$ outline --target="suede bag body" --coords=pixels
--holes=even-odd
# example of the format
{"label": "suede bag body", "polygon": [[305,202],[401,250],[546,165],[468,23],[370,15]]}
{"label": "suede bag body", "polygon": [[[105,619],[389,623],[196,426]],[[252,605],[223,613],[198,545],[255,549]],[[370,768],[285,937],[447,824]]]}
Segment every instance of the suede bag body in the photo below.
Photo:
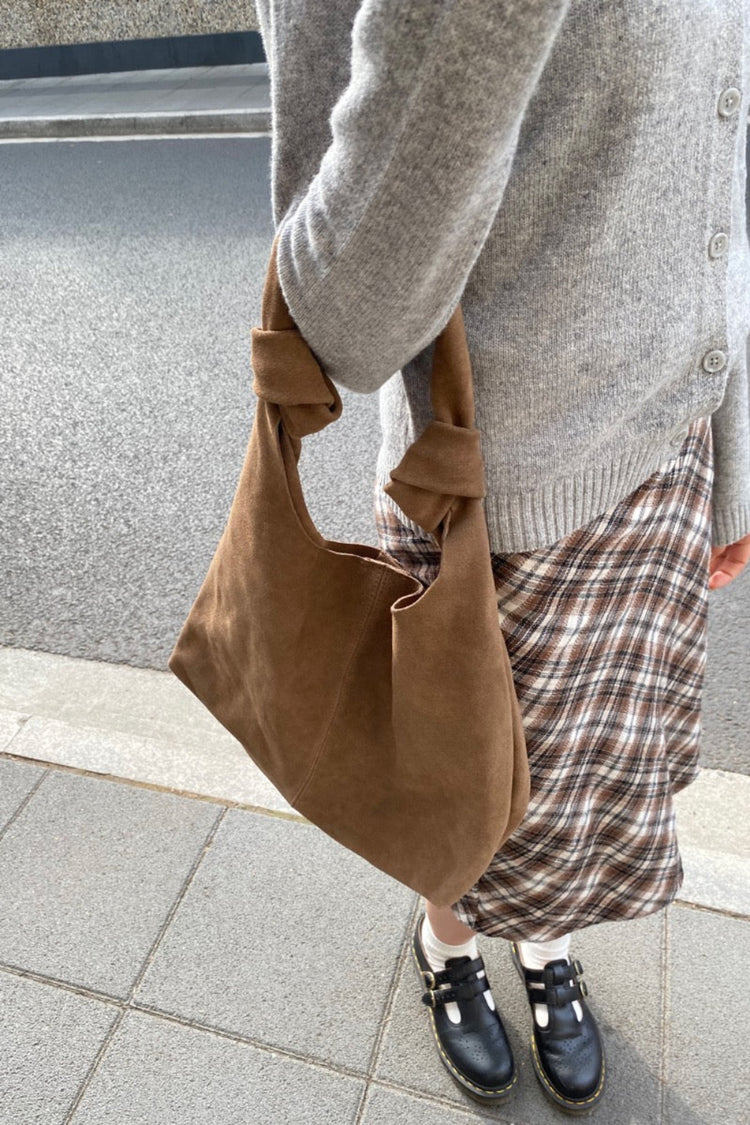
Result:
{"label": "suede bag body", "polygon": [[484,466],[474,416],[472,376],[460,304],[435,342],[432,381],[434,420],[408,450],[385,489],[407,515],[435,537],[441,552],[439,575],[427,588],[376,546],[327,540],[316,529],[304,501],[298,469],[302,438],[340,417],[342,400],[293,322],[277,278],[275,237],[263,291],[261,328],[252,328],[253,389],[258,398],[249,444],[228,519],[207,574],[170,655],[168,667],[232,734],[292,807],[332,838],[438,905],[451,905],[472,887],[525,814],[530,793],[525,741],[511,667],[500,626],[482,498],[485,494]]}

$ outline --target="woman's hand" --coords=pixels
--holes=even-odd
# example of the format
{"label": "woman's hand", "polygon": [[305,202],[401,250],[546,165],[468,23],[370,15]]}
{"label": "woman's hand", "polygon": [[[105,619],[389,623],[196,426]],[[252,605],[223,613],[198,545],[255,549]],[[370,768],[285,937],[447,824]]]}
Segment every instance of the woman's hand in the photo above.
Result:
{"label": "woman's hand", "polygon": [[739,575],[750,558],[750,534],[734,543],[724,546],[712,547],[709,571],[709,588],[713,589],[725,586]]}

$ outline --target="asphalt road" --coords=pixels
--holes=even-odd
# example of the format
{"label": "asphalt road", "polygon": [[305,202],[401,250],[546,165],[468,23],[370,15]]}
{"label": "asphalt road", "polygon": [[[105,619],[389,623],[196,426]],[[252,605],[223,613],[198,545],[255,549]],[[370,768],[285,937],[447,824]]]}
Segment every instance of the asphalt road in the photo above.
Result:
{"label": "asphalt road", "polygon": [[[112,662],[162,669],[206,570],[226,520],[252,424],[250,329],[260,322],[261,290],[273,235],[269,180],[270,140],[259,138],[0,145],[0,196],[3,214],[0,248],[0,482],[0,643]],[[300,468],[309,508],[321,531],[330,537],[376,543],[371,486],[380,436],[377,396],[342,392],[344,411],[338,422],[305,442]],[[750,573],[711,596],[704,712],[704,764],[750,773],[750,705],[748,695],[750,636]]]}
{"label": "asphalt road", "polygon": [[[250,327],[260,323],[261,291],[273,236],[269,180],[270,142],[265,138],[0,145],[0,192],[4,210],[0,282],[3,379],[0,394],[4,526],[0,551],[5,591],[0,642],[97,659],[163,668],[177,628],[199,586],[224,525],[252,425],[255,402],[250,363]],[[344,411],[337,423],[306,441],[300,464],[310,507],[324,534],[376,542],[371,506],[372,477],[379,439],[377,397],[344,393]]]}

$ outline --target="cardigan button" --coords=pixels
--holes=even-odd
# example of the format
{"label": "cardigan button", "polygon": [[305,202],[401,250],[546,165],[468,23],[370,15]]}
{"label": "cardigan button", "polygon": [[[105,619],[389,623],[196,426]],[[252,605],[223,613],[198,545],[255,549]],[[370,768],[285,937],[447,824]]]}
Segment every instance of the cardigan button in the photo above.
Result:
{"label": "cardigan button", "polygon": [[722,92],[719,98],[718,105],[718,112],[723,117],[728,117],[734,114],[739,108],[741,100],[741,93],[739,89],[735,87],[729,87]]}
{"label": "cardigan button", "polygon": [[729,241],[727,233],[722,232],[718,232],[710,239],[709,246],[709,254],[711,258],[716,258],[726,253]]}
{"label": "cardigan button", "polygon": [[712,373],[723,369],[727,361],[727,355],[721,350],[715,349],[708,352],[703,356],[702,365],[705,370]]}

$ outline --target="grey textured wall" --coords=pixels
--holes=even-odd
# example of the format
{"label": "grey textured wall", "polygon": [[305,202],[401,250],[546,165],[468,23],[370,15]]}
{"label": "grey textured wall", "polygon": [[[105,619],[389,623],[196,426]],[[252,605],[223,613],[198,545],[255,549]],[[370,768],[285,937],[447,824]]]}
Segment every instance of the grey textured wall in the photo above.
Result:
{"label": "grey textured wall", "polygon": [[221,0],[207,3],[203,0],[126,0],[119,2],[111,0],[4,0],[0,5],[0,49],[47,46],[80,43],[259,30],[253,0]]}

